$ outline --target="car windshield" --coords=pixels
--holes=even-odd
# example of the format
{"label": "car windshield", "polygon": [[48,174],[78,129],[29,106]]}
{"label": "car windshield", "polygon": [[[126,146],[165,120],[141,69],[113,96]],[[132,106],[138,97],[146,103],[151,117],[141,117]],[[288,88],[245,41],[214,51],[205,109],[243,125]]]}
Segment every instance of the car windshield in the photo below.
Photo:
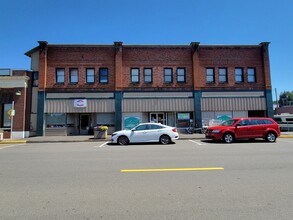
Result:
{"label": "car windshield", "polygon": [[231,120],[233,119],[229,120],[228,120],[222,123],[221,125],[224,126],[230,126],[234,124],[237,120]]}

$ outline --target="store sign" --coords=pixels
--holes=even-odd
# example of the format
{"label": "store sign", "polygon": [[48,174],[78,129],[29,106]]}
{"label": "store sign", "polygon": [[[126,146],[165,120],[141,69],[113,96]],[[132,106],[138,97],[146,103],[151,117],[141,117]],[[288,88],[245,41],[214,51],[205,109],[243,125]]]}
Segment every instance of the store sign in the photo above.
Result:
{"label": "store sign", "polygon": [[85,99],[75,99],[74,102],[74,107],[77,108],[86,108],[87,106],[87,100]]}
{"label": "store sign", "polygon": [[178,120],[189,120],[190,118],[190,113],[178,113]]}

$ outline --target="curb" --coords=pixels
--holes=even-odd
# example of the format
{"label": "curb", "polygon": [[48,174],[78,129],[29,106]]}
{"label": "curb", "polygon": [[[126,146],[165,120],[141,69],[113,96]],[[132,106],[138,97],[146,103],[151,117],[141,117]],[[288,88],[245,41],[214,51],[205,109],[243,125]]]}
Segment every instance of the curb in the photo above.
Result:
{"label": "curb", "polygon": [[280,138],[293,138],[293,135],[282,135],[280,136],[278,137]]}
{"label": "curb", "polygon": [[25,140],[2,140],[1,142],[0,140],[0,144],[23,144],[28,142]]}

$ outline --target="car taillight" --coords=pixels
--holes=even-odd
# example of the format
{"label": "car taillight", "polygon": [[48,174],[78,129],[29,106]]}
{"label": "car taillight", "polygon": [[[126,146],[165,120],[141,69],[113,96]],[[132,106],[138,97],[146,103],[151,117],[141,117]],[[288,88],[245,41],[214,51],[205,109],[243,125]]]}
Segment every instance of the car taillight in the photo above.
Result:
{"label": "car taillight", "polygon": [[177,128],[173,128],[172,130],[173,132],[177,132]]}

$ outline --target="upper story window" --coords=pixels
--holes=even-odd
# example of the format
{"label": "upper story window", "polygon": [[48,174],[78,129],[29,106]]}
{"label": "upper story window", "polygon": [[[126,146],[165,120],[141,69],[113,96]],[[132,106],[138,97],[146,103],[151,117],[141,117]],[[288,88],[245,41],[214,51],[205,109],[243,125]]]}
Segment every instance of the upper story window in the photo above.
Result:
{"label": "upper story window", "polygon": [[11,74],[11,70],[9,69],[0,69],[0,76],[10,76]]}
{"label": "upper story window", "polygon": [[33,86],[36,87],[38,86],[38,73],[39,72],[35,71],[33,73]]}
{"label": "upper story window", "polygon": [[185,68],[177,68],[177,82],[186,82],[186,79]]}
{"label": "upper story window", "polygon": [[250,82],[256,82],[255,69],[256,68],[248,68],[248,82],[252,83]]}
{"label": "upper story window", "polygon": [[77,84],[78,82],[78,69],[76,68],[71,68],[70,71],[70,83],[73,84]]}
{"label": "upper story window", "polygon": [[108,68],[100,68],[99,71],[99,82],[102,83],[108,83]]}
{"label": "upper story window", "polygon": [[64,83],[65,77],[65,69],[63,68],[57,68],[56,71],[56,83]]}
{"label": "upper story window", "polygon": [[172,68],[164,68],[164,82],[167,83],[172,83],[173,82],[172,75]]}
{"label": "upper story window", "polygon": [[227,72],[227,68],[219,68],[219,81],[220,83],[224,83],[228,82]]}
{"label": "upper story window", "polygon": [[243,78],[243,68],[235,68],[235,81],[239,83],[244,81]]}
{"label": "upper story window", "polygon": [[209,83],[214,83],[215,81],[215,79],[214,68],[206,68],[206,82]]}
{"label": "upper story window", "polygon": [[131,82],[134,83],[139,83],[139,69],[137,68],[131,68]]}
{"label": "upper story window", "polygon": [[147,83],[152,83],[152,68],[144,68],[144,82]]}
{"label": "upper story window", "polygon": [[94,83],[95,81],[95,69],[93,68],[87,68],[86,71],[86,83],[91,84],[89,83]]}

